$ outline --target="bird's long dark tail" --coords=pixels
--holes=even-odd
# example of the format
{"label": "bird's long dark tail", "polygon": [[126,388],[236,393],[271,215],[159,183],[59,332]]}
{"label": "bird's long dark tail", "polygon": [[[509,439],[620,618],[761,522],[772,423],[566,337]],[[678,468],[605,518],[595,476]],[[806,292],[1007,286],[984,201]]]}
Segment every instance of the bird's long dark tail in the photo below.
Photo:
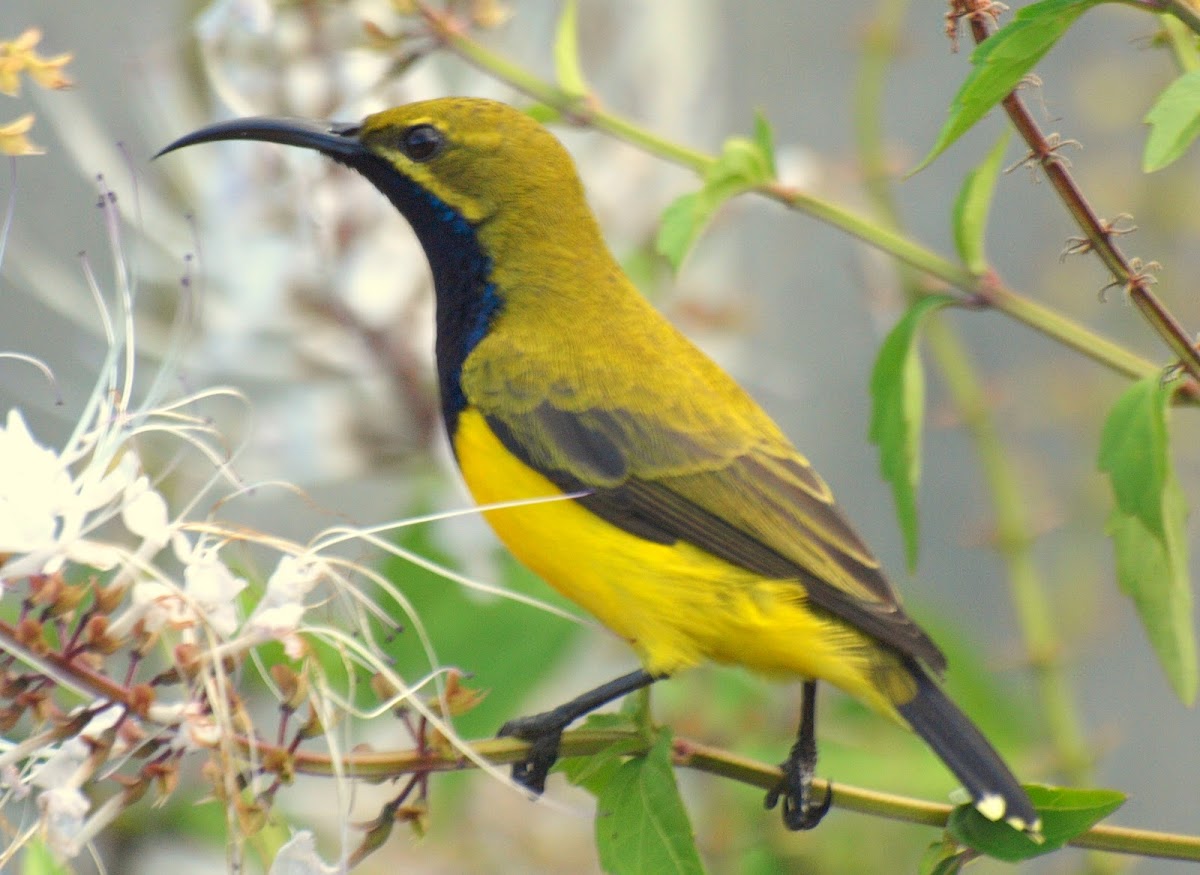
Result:
{"label": "bird's long dark tail", "polygon": [[932,678],[918,664],[910,663],[909,668],[917,682],[917,693],[909,702],[898,706],[898,711],[918,734],[944,762],[965,787],[983,816],[995,821],[1003,820],[1017,829],[1033,836],[1040,835],[1041,821],[1030,800],[1011,771],[989,742],[967,716],[951,701]]}

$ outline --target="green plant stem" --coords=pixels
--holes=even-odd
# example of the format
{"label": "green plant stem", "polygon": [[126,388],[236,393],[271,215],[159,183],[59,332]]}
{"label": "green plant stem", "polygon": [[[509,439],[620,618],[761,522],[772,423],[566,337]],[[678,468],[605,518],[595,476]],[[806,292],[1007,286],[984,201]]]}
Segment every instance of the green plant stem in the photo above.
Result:
{"label": "green plant stem", "polygon": [[[775,186],[772,197],[839,228],[898,259],[903,263],[967,293],[965,303],[994,309],[1131,379],[1139,379],[1162,371],[1160,367],[1080,325],[1067,317],[1024,296],[1000,283],[994,275],[976,276],[967,269],[919,245],[907,237],[876,222],[805,194]],[[927,286],[919,289],[919,294],[934,294],[944,291]]]}
{"label": "green plant stem", "polygon": [[[256,761],[282,764],[297,773],[327,777],[339,776],[376,781],[391,780],[403,775],[475,769],[475,763],[460,750],[445,747],[436,749],[344,753],[337,756],[309,751],[293,752],[284,747],[238,738],[235,743]],[[1200,837],[1100,825],[1069,843],[1091,849],[1168,859],[1200,861]],[[939,828],[945,826],[953,806],[838,783],[832,787],[833,806],[851,811]],[[766,790],[776,787],[782,776],[779,768],[688,739],[676,738],[673,746],[674,764]],[[562,757],[594,755],[617,743],[629,745],[632,756],[647,753],[650,742],[637,730],[580,730],[564,732],[560,750]],[[471,741],[466,744],[474,755],[497,766],[522,761],[528,753],[529,743],[510,738]],[[814,778],[813,789],[820,796],[829,788],[829,782]]]}
{"label": "green plant stem", "polygon": [[1162,5],[1167,12],[1186,25],[1195,35],[1200,36],[1200,15],[1194,7],[1186,0],[1163,0]]}
{"label": "green plant stem", "polygon": [[1200,14],[1189,4],[1188,0],[1121,0],[1126,4],[1144,11],[1155,12],[1170,16],[1192,31],[1195,35],[1200,35]]}
{"label": "green plant stem", "polygon": [[1200,47],[1198,47],[1196,34],[1191,31],[1176,17],[1165,13],[1160,18],[1163,26],[1166,39],[1169,44],[1182,72],[1190,72],[1200,68]]}
{"label": "green plant stem", "polygon": [[[965,303],[993,308],[1129,378],[1139,379],[1159,372],[1161,368],[1063,315],[1039,304],[1000,284],[995,277],[977,277],[964,267],[869,219],[809,193],[776,183],[753,189],[756,193],[782,203],[839,229],[966,294]],[[702,174],[716,161],[714,157],[659,137],[623,118],[549,83],[469,38],[451,15],[419,1],[416,6],[436,40],[467,62],[558,111],[570,119],[630,143],[652,154]],[[1200,394],[1189,391],[1185,395],[1192,401]]]}
{"label": "green plant stem", "polygon": [[654,135],[620,116],[593,107],[589,100],[552,84],[478,43],[463,32],[452,15],[432,8],[426,3],[418,3],[416,7],[436,38],[447,48],[472,65],[561,113],[575,123],[598,129],[660,157],[702,173],[716,161],[713,157]]}
{"label": "green plant stem", "polygon": [[899,231],[903,225],[894,196],[893,175],[887,158],[883,121],[883,109],[885,105],[885,89],[897,50],[901,30],[909,12],[910,0],[880,0],[862,38],[863,53],[854,95],[853,117],[855,121],[856,138],[864,184],[871,202],[892,230]]}

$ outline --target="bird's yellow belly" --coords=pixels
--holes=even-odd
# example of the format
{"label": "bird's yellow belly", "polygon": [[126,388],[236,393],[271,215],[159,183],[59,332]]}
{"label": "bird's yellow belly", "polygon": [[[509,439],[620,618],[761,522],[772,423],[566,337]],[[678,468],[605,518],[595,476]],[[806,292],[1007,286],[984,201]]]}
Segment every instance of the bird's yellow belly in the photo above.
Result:
{"label": "bird's yellow belly", "polygon": [[648,541],[610,524],[571,499],[553,500],[562,490],[507,451],[477,411],[469,408],[461,414],[453,442],[464,479],[475,500],[483,505],[541,497],[549,501],[484,511],[484,517],[515,556],[566,597],[577,603],[635,648],[649,672],[669,674],[708,659],[742,665],[767,674],[825,679],[888,714],[896,713],[872,681],[871,653],[879,648],[847,625],[807,610],[802,587],[793,582],[765,579],[683,541],[668,546]]}

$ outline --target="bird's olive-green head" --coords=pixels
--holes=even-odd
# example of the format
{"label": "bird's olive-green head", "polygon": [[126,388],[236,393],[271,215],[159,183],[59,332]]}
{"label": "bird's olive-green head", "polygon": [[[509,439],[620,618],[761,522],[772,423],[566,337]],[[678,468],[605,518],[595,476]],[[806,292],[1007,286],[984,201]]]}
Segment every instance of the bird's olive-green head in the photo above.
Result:
{"label": "bird's olive-green head", "polygon": [[558,140],[535,120],[505,104],[482,99],[448,98],[409,104],[373,114],[356,125],[259,116],[216,123],[182,137],[163,149],[159,155],[187,146],[221,140],[252,139],[316,150],[358,171],[373,183],[408,220],[426,252],[437,291],[437,355],[443,405],[449,426],[465,402],[459,382],[463,363],[507,306],[527,304],[549,314],[563,301],[582,298],[589,269],[610,275],[615,269],[587,203],[572,160]]}
{"label": "bird's olive-green head", "polygon": [[582,205],[583,195],[572,159],[556,138],[532,118],[502,103],[475,99],[440,99],[397,107],[366,117],[356,134],[361,144],[476,225],[507,211],[527,214],[542,205],[556,206],[575,198]]}

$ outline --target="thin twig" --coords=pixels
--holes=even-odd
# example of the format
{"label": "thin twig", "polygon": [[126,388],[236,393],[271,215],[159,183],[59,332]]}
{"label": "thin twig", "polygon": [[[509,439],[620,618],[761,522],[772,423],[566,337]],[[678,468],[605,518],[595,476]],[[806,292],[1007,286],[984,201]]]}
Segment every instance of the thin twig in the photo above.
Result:
{"label": "thin twig", "polygon": [[[336,773],[377,782],[408,774],[467,770],[477,767],[462,752],[453,749],[351,752],[341,755],[336,766],[331,755],[304,751],[294,754],[291,764],[297,773],[326,776]],[[1106,851],[1181,860],[1200,861],[1200,837],[1105,825],[1099,825],[1071,841],[1071,845]],[[840,783],[832,785],[833,805],[842,809],[926,826],[945,827],[954,806],[862,788]],[[776,787],[782,776],[778,767],[678,736],[673,743],[674,764],[766,790]],[[618,743],[633,756],[645,754],[651,744],[640,731],[579,729],[563,733],[560,751],[563,757],[592,756]],[[495,738],[466,743],[476,755],[498,766],[519,762],[527,756],[530,743],[512,738]],[[272,745],[240,738],[237,744],[268,762],[285,753]],[[819,778],[813,781],[813,791],[822,796],[831,784]]]}
{"label": "thin twig", "polygon": [[[1122,287],[1134,305],[1177,357],[1194,380],[1200,381],[1200,353],[1186,332],[1150,288],[1154,281],[1149,268],[1123,254],[1116,242],[1113,227],[1099,217],[1073,178],[1066,163],[1058,153],[1061,141],[1042,132],[1015,90],[1003,99],[1002,104],[1012,123],[1031,151],[1028,161],[1039,165],[1080,228],[1090,247],[1101,259],[1114,277],[1114,285]],[[992,6],[988,0],[955,0],[955,5],[968,20],[974,40],[979,44],[986,40],[992,32],[992,19],[986,8]]]}

